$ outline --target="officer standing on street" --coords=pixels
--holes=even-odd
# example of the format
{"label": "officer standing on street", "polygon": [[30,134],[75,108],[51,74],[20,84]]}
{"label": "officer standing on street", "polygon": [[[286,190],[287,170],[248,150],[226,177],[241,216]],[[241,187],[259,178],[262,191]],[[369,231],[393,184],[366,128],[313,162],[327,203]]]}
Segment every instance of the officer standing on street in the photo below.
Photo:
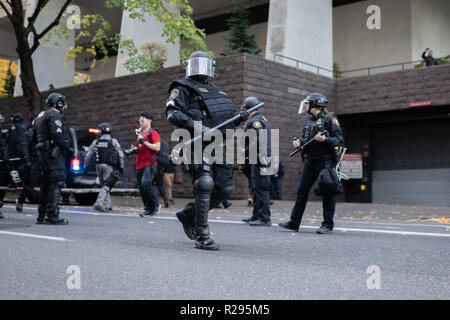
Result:
{"label": "officer standing on street", "polygon": [[[327,109],[327,105],[328,101],[324,95],[319,93],[312,93],[305,98],[302,102],[299,113],[308,112],[311,116],[305,123],[302,137],[293,141],[293,145],[296,149],[312,139],[316,140],[306,146],[302,155],[304,161],[302,169],[299,175],[296,198],[295,204],[291,212],[290,220],[279,224],[279,226],[289,230],[298,231],[307,202],[309,192],[321,170],[328,166],[334,168],[337,162],[335,148],[343,145],[343,135],[338,121],[330,115]],[[336,196],[332,194],[323,195],[323,212],[324,220],[321,226],[316,232],[320,234],[330,233],[333,229],[334,225],[333,219],[335,211],[336,201]]]}
{"label": "officer standing on street", "polygon": [[84,169],[86,170],[94,153],[95,155],[96,167],[97,175],[100,181],[101,187],[95,204],[93,208],[94,210],[102,212],[112,211],[110,195],[110,192],[116,182],[119,180],[123,173],[124,165],[124,154],[118,141],[111,136],[112,132],[112,127],[108,122],[103,122],[98,127],[100,131],[100,136],[91,143],[85,156],[84,163]]}
{"label": "officer standing on street", "polygon": [[24,118],[22,113],[16,113],[11,116],[12,125],[8,131],[8,142],[9,150],[11,158],[21,158],[18,162],[17,170],[20,178],[23,183],[23,188],[16,202],[16,211],[21,212],[23,208],[23,204],[25,200],[26,195],[31,194],[30,187],[24,183],[28,178],[31,168],[31,161],[29,151],[29,142],[23,122]]}
{"label": "officer standing on street", "polygon": [[69,128],[63,115],[62,114],[67,107],[65,96],[53,91],[47,98],[46,103],[48,109],[40,113],[34,121],[33,125],[37,144],[38,156],[41,168],[40,200],[39,202],[37,224],[48,223],[46,224],[63,225],[68,224],[68,220],[64,218],[59,218],[59,209],[58,205],[61,195],[61,190],[64,185],[66,176],[65,159],[65,153],[73,153],[70,144]]}
{"label": "officer standing on street", "polygon": [[[255,130],[257,139],[252,141],[248,141],[245,146],[246,159],[248,162],[250,152],[255,148],[257,151],[257,163],[250,163],[250,177],[253,194],[253,210],[251,218],[241,220],[246,222],[251,226],[271,226],[270,199],[270,179],[271,175],[269,174],[270,164],[269,160],[271,147],[270,143],[271,139],[269,122],[266,117],[256,110],[256,111],[251,112],[244,131]],[[244,100],[244,108],[249,109],[260,103],[260,101],[255,97],[249,97]],[[258,149],[261,147],[260,139],[262,130],[266,132],[267,141],[266,143],[267,149],[263,158],[262,150]]]}
{"label": "officer standing on street", "polygon": [[[234,116],[236,107],[232,101],[222,89],[207,80],[214,75],[215,63],[206,52],[198,51],[191,54],[186,63],[186,77],[174,80],[170,85],[166,108],[167,120],[176,127],[188,130],[193,137],[194,131],[194,121],[202,121],[202,129],[203,133]],[[187,204],[182,211],[177,212],[177,217],[180,221],[187,236],[195,242],[196,248],[208,250],[218,250],[219,246],[210,236],[210,232],[208,224],[208,213],[211,208],[211,203],[219,203],[228,198],[234,192],[233,175],[233,169],[231,165],[224,164],[208,163],[204,161],[200,164],[196,164],[190,159],[189,169],[194,189],[194,201]],[[241,117],[236,122],[222,128],[222,134],[227,129],[232,129],[241,122],[248,118],[248,112],[244,109],[240,111]],[[207,148],[208,142],[202,141],[203,148]],[[213,191],[215,197],[211,202],[211,195]]]}
{"label": "officer standing on street", "polygon": [[[2,160],[1,164],[0,165],[0,176],[1,186],[6,186],[9,180],[9,174],[10,168],[8,148],[7,144],[4,139],[1,130],[0,131],[0,160]],[[0,208],[3,207],[3,199],[6,192],[7,191],[1,190],[0,191]],[[1,113],[0,115],[0,123],[4,122],[6,120],[5,119]],[[0,211],[0,219],[3,219],[4,217]]]}

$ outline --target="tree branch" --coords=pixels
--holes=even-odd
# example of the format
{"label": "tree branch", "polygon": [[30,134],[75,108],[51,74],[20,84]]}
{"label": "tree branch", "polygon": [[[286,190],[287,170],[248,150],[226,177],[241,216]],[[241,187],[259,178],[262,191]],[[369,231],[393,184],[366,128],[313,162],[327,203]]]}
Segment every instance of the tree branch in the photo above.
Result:
{"label": "tree branch", "polygon": [[[12,19],[12,15],[7,9],[7,8],[4,3],[0,0],[0,7],[3,9],[10,20]],[[8,2],[8,3],[10,6],[12,5]]]}
{"label": "tree branch", "polygon": [[35,21],[41,10],[46,6],[49,1],[50,0],[39,0],[33,13],[28,19],[28,23],[30,27]]}
{"label": "tree branch", "polygon": [[35,30],[33,31],[34,25],[32,29],[29,25],[30,29],[31,28],[34,35],[34,40],[33,45],[31,49],[31,53],[32,53],[36,50],[39,45],[39,40],[45,36],[51,29],[58,25],[61,18],[66,9],[72,0],[66,0],[66,1],[60,10],[57,16],[52,23],[45,28],[41,33],[37,34]]}

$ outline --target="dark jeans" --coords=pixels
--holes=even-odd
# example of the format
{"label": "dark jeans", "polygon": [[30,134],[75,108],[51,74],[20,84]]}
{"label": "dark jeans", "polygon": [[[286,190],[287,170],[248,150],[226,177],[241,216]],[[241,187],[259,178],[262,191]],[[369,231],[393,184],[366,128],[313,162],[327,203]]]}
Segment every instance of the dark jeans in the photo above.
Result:
{"label": "dark jeans", "polygon": [[149,166],[136,170],[136,179],[139,191],[140,191],[141,196],[144,206],[146,212],[152,212],[156,210],[159,205],[159,202],[153,187],[153,183],[156,173],[157,167],[154,165],[149,165]]}
{"label": "dark jeans", "polygon": [[265,222],[270,222],[270,215],[271,217],[270,208],[270,175],[261,175],[261,168],[257,165],[251,165],[251,175],[253,195],[253,211],[252,218],[255,218]]}
{"label": "dark jeans", "polygon": [[271,176],[271,196],[273,200],[282,200],[282,185],[283,177],[280,177],[276,178],[273,176]]}
{"label": "dark jeans", "polygon": [[[320,172],[326,165],[334,166],[334,164],[331,160],[323,161],[311,161],[306,159],[299,174],[295,204],[291,212],[291,220],[298,226],[300,225],[307,202],[309,192]],[[336,195],[330,195],[328,196],[323,196],[323,214],[324,220],[321,225],[332,228],[334,227],[333,219],[335,211],[336,201]]]}

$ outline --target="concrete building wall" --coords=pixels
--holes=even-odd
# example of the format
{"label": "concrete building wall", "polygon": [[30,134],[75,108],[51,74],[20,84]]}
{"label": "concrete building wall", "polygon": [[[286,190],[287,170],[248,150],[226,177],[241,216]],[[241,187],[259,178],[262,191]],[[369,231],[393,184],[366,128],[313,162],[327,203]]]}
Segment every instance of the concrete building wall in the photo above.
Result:
{"label": "concrete building wall", "polygon": [[413,60],[421,60],[421,55],[425,48],[431,48],[433,51],[433,55],[435,58],[444,57],[450,54],[450,1],[446,0],[412,0],[411,14],[412,16],[412,51],[411,55]]}
{"label": "concrete building wall", "polygon": [[[273,60],[274,54],[278,54],[331,70],[333,63],[332,0],[318,0],[314,1],[302,0],[271,0],[270,4],[267,37],[266,59]],[[296,65],[293,61],[280,59],[284,63],[290,65]],[[315,71],[315,69],[301,65],[301,69]],[[325,72],[325,76],[332,76],[332,72]]]}
{"label": "concrete building wall", "polygon": [[[227,41],[224,39],[229,36],[230,31],[225,31],[207,35],[205,39],[205,42],[209,50],[210,50],[214,53],[216,57],[219,57],[222,52],[226,50],[226,45]],[[265,56],[266,48],[267,23],[261,23],[259,24],[251,25],[247,32],[250,34],[254,34],[256,43],[258,48],[262,50],[260,55],[264,57]]]}
{"label": "concrete building wall", "polygon": [[[371,1],[363,1],[337,7],[333,9],[333,43],[334,61],[338,63],[341,70],[347,70],[411,61],[411,52],[412,48],[411,41],[412,36],[411,21],[411,0],[375,0]],[[381,11],[381,29],[368,30],[367,26],[367,20],[370,15],[365,12],[370,5],[376,5],[380,7]],[[378,71],[382,72],[393,71],[393,69],[386,68]]]}

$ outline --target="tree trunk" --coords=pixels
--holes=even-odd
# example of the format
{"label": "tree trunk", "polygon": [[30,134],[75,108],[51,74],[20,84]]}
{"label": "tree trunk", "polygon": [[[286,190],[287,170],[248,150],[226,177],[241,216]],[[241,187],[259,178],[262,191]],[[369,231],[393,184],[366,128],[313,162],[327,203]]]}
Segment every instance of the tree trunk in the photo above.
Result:
{"label": "tree trunk", "polygon": [[35,76],[34,71],[33,63],[31,55],[26,54],[22,55],[22,57],[19,53],[21,69],[20,77],[22,82],[22,86],[23,94],[26,104],[26,114],[28,119],[31,120],[38,115],[41,109],[41,96],[37,85]]}

